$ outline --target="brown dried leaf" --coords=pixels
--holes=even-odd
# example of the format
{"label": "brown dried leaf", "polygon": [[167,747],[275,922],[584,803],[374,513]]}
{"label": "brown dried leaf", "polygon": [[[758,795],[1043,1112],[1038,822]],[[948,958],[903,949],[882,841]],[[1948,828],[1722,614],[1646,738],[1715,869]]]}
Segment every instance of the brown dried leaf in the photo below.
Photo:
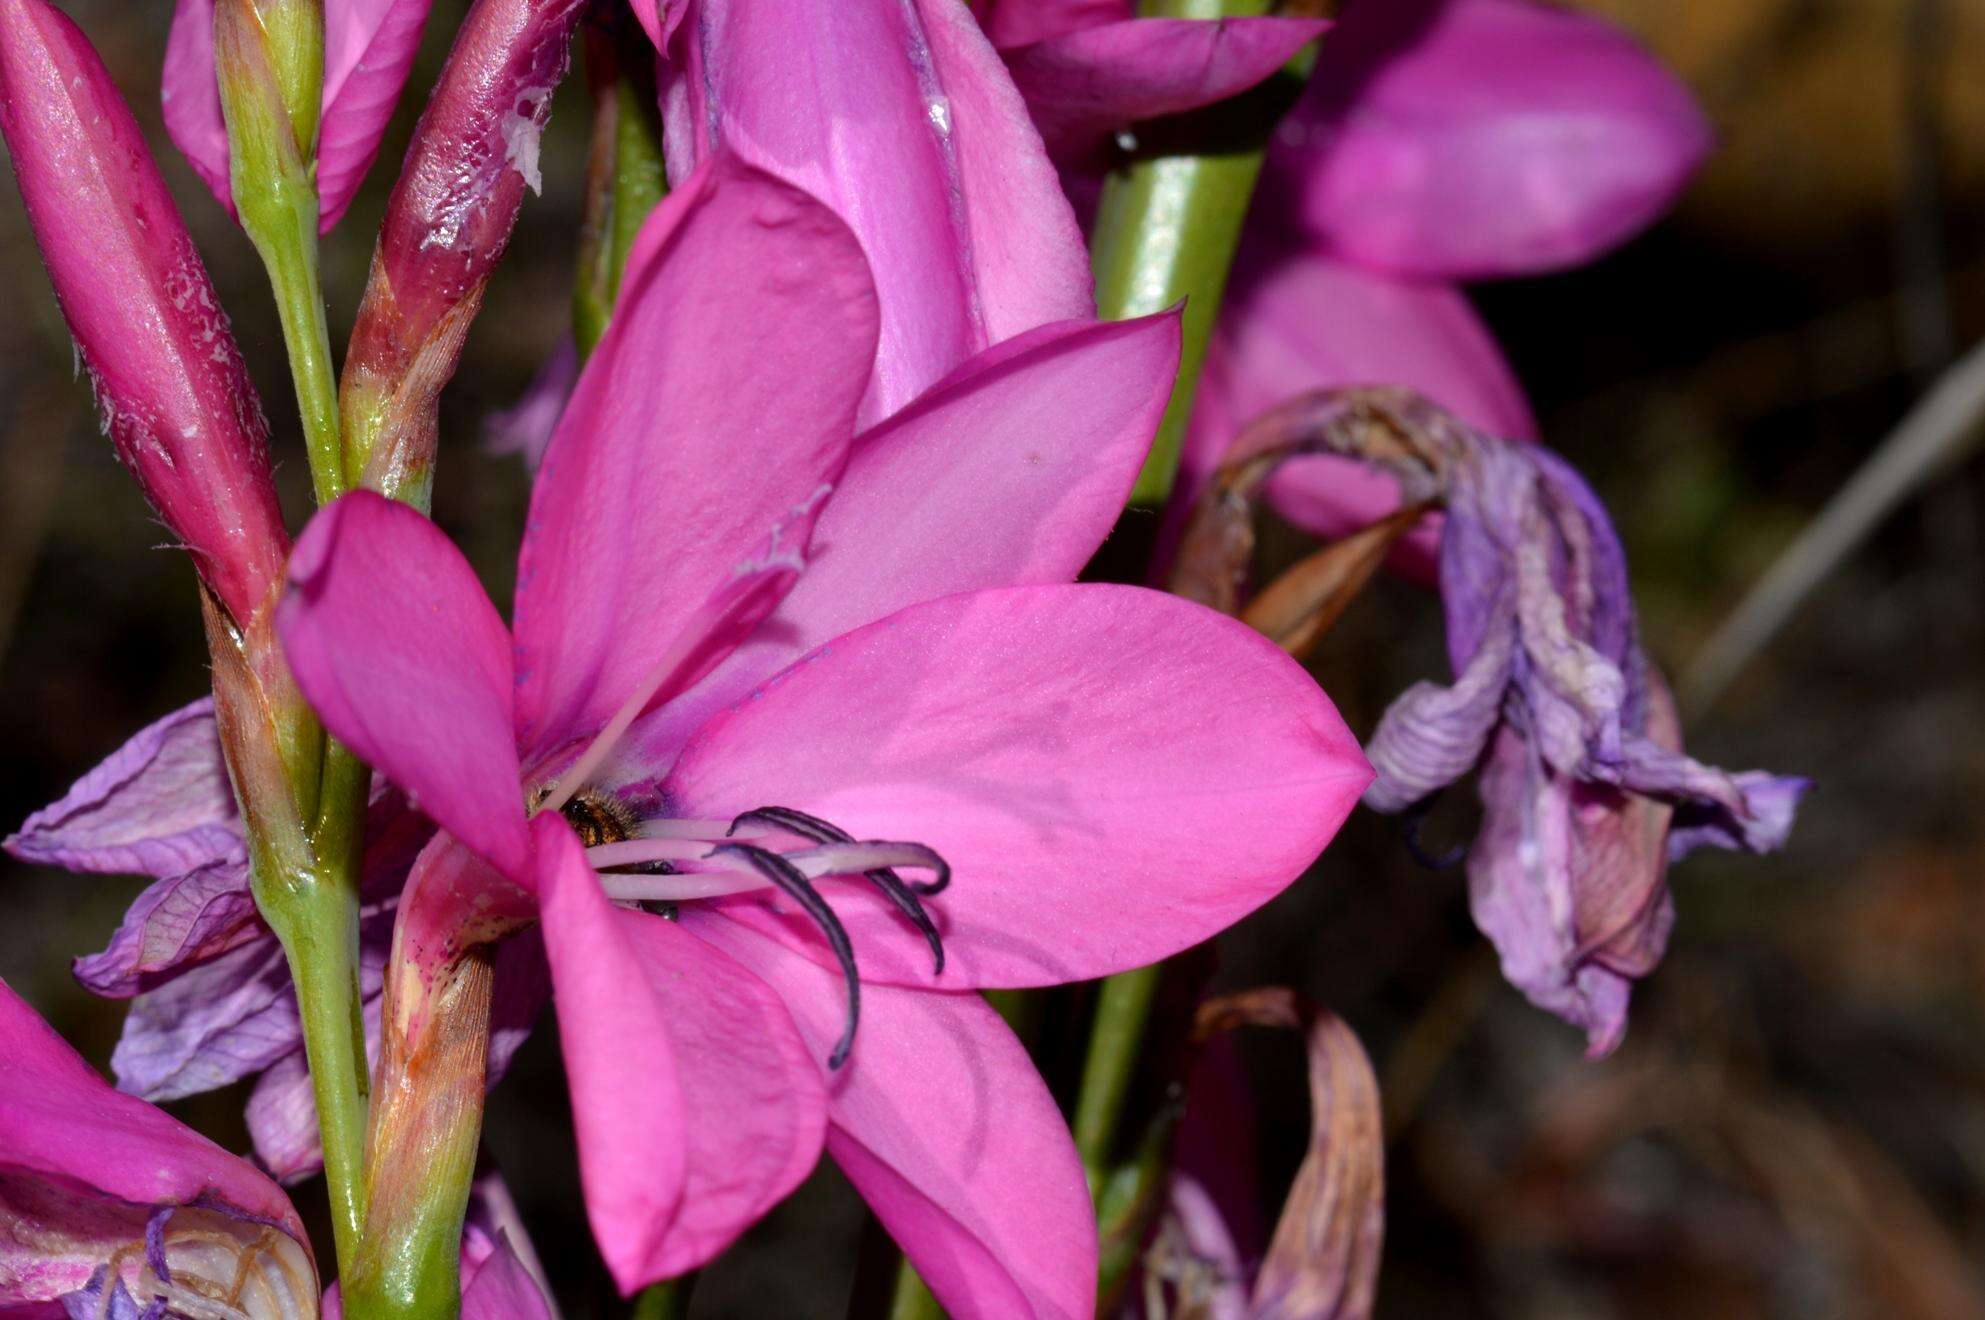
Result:
{"label": "brown dried leaf", "polygon": [[1279,1026],[1303,1031],[1307,1042],[1312,1110],[1312,1143],[1291,1188],[1253,1292],[1251,1312],[1258,1320],[1361,1320],[1372,1312],[1383,1235],[1383,1136],[1377,1081],[1356,1035],[1334,1014],[1306,1005],[1290,990],[1274,988],[1221,997],[1203,1005],[1194,1029],[1198,1039],[1242,1025]]}
{"label": "brown dried leaf", "polygon": [[1354,534],[1324,547],[1295,564],[1257,593],[1240,614],[1241,619],[1301,660],[1358,597],[1391,550],[1433,506],[1425,502],[1405,507]]}

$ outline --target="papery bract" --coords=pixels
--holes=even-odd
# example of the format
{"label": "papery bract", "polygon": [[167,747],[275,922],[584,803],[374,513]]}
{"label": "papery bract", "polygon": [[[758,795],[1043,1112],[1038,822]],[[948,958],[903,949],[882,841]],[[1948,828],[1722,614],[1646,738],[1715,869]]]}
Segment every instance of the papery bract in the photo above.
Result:
{"label": "papery bract", "polygon": [[74,1314],[165,1312],[200,1314],[217,1299],[270,1318],[315,1316],[318,1302],[316,1273],[302,1224],[282,1191],[256,1170],[145,1102],[115,1092],[7,986],[0,984],[0,1050],[8,1064],[0,1073],[0,1223],[0,1309],[62,1303]]}
{"label": "papery bract", "polygon": [[[328,233],[341,219],[378,152],[380,142],[411,69],[432,0],[324,0],[324,63],[316,174],[320,203],[320,231]],[[229,145],[216,78],[214,38],[214,0],[177,0],[160,87],[165,124],[169,134],[223,207],[235,213],[229,175]]]}
{"label": "papery bract", "polygon": [[44,0],[5,0],[0,5],[0,119],[30,222],[93,388],[107,435],[167,525],[190,550],[201,577],[237,623],[245,626],[268,601],[280,579],[288,546],[268,462],[266,421],[202,262],[146,147],[137,123],[81,31]]}
{"label": "papery bract", "polygon": [[[1093,1216],[1064,1123],[1005,1026],[968,990],[1088,977],[1157,959],[1226,925],[1292,880],[1332,835],[1368,773],[1341,723],[1312,682],[1258,635],[1182,600],[1134,589],[1067,585],[1114,522],[1164,407],[1177,350],[1176,318],[1041,327],[984,352],[860,440],[851,435],[877,325],[855,239],[805,195],[720,155],[667,199],[636,246],[623,299],[546,453],[521,554],[514,648],[466,563],[430,523],[373,497],[351,496],[322,513],[301,544],[282,624],[287,650],[331,727],[419,798],[461,855],[424,857],[453,908],[408,903],[399,938],[417,956],[441,958],[495,932],[489,916],[534,893],[544,922],[593,1226],[616,1277],[628,1289],[706,1259],[802,1177],[824,1139],[955,1315],[1085,1315],[1093,1304]],[[851,873],[950,860],[959,877],[918,928]],[[1175,858],[1216,836],[1220,865],[1179,879]],[[853,932],[855,953],[792,915],[802,898],[830,932]],[[614,905],[640,898],[676,905],[680,922]],[[662,873],[614,873],[614,863],[666,859]],[[833,844],[836,817],[871,837]],[[851,1037],[857,998],[873,1027]],[[945,970],[930,968],[941,928]]]}

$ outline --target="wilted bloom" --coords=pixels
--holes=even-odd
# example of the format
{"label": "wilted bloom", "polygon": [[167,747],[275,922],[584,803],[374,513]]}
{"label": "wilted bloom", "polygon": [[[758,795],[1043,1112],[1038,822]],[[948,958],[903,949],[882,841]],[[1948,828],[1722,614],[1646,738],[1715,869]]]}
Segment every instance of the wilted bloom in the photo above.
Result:
{"label": "wilted bloom", "polygon": [[1082,1314],[1094,1289],[1094,1214],[1064,1122],[1017,1041],[972,989],[1076,980],[1153,961],[1224,926],[1292,881],[1334,832],[1368,773],[1327,699],[1260,637],[1199,607],[1136,588],[1067,585],[1112,525],[1164,407],[1177,348],[1175,319],[1048,326],[980,355],[881,427],[853,438],[876,341],[877,312],[860,249],[846,228],[804,194],[720,155],[665,200],[636,246],[622,300],[545,457],[520,557],[514,639],[446,537],[405,508],[359,493],[323,512],[300,545],[281,622],[287,650],[328,724],[448,831],[418,862],[398,926],[378,1126],[396,1122],[395,1038],[435,1029],[427,1004],[467,948],[541,917],[570,1079],[589,1213],[614,1276],[630,1288],[705,1261],[806,1175],[824,1142],[955,1315]]}
{"label": "wilted bloom", "polygon": [[265,420],[209,278],[128,108],[81,31],[44,0],[0,0],[0,118],[29,218],[97,400],[106,433],[166,524],[191,552],[200,576],[238,626],[247,628],[274,596],[288,548],[268,461]]}
{"label": "wilted bloom", "polygon": [[1448,513],[1438,566],[1454,685],[1415,684],[1388,709],[1366,748],[1378,775],[1364,798],[1380,812],[1406,812],[1479,765],[1484,822],[1467,860],[1476,922],[1498,947],[1505,975],[1535,1003],[1584,1028],[1594,1056],[1613,1050],[1624,1033],[1630,985],[1659,963],[1673,919],[1665,866],[1702,845],[1764,853],[1783,844],[1808,781],[1755,771],[1731,775],[1683,756],[1671,698],[1640,646],[1622,547],[1594,493],[1562,459],[1540,446],[1491,437],[1411,394],[1378,390],[1326,392],[1293,401],[1256,421],[1236,447],[1237,458],[1286,445],[1353,458],[1388,474],[1412,499],[1439,498]]}
{"label": "wilted bloom", "polygon": [[452,375],[488,279],[507,246],[526,189],[539,189],[538,145],[556,87],[566,69],[573,30],[585,7],[584,0],[478,0],[462,23],[390,197],[339,386],[348,473],[357,484],[426,506],[436,439],[438,394]]}
{"label": "wilted bloom", "polygon": [[91,1316],[314,1317],[318,1312],[318,1280],[304,1229],[282,1190],[255,1169],[145,1102],[117,1093],[7,986],[0,985],[0,1196],[0,1311],[12,1314]]}
{"label": "wilted bloom", "polygon": [[[111,1064],[119,1089],[159,1103],[257,1077],[245,1114],[257,1155],[277,1178],[290,1181],[317,1171],[322,1159],[294,990],[278,940],[254,908],[240,818],[227,779],[210,700],[201,700],[151,724],[3,842],[21,860],[87,873],[152,875],[104,950],[75,959],[75,977],[95,994],[132,1001]],[[361,986],[368,1037],[376,1042],[381,981],[396,900],[409,866],[432,830],[396,791],[376,791],[367,823],[367,852],[361,880]],[[490,1054],[490,1080],[499,1076],[535,1018],[546,992],[542,968],[524,947],[500,960]]]}
{"label": "wilted bloom", "polygon": [[[317,127],[316,178],[320,201],[320,229],[327,233],[341,218],[377,154],[380,142],[411,69],[431,0],[322,0],[324,31],[321,109]],[[168,41],[161,87],[165,127],[195,170],[230,214],[234,212],[229,165],[229,143],[217,82],[215,60],[215,0],[178,0]]]}
{"label": "wilted bloom", "polygon": [[845,0],[821,7],[751,0],[634,0],[634,9],[665,56],[660,75],[670,176],[678,182],[713,151],[724,150],[805,190],[833,210],[855,233],[869,262],[881,311],[880,341],[860,419],[865,426],[883,419],[985,347],[1043,324],[1094,315],[1092,284],[1084,240],[1018,93],[989,42],[957,0]]}

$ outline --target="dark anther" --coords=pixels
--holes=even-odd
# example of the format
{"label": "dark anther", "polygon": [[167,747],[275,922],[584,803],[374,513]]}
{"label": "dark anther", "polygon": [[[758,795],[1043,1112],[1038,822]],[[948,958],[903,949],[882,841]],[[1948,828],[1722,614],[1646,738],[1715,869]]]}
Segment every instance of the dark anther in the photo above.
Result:
{"label": "dark anther", "polygon": [[1440,794],[1434,792],[1409,808],[1397,818],[1399,832],[1406,849],[1415,861],[1424,868],[1435,871],[1452,870],[1466,857],[1466,846],[1457,844],[1441,854],[1430,853],[1420,840],[1420,831]]}
{"label": "dark anther", "polygon": [[[940,936],[918,898],[918,893],[935,894],[947,886],[950,879],[949,867],[933,853],[932,857],[936,865],[936,879],[928,884],[912,884],[904,881],[892,868],[878,868],[863,873],[924,936],[933,954],[935,974],[941,974],[946,962]],[[763,824],[786,830],[818,844],[847,844],[856,842],[850,834],[829,822],[795,809],[771,806],[744,813],[732,822],[726,835],[733,835],[746,824]]]}
{"label": "dark anther", "polygon": [[845,1061],[853,1042],[859,1015],[859,977],[850,940],[837,916],[804,875],[782,856],[769,850],[746,844],[722,844],[712,850],[711,856],[734,855],[742,858],[769,881],[794,900],[820,928],[841,966],[848,992],[848,1011],[846,1027],[828,1060],[830,1069],[838,1069]]}

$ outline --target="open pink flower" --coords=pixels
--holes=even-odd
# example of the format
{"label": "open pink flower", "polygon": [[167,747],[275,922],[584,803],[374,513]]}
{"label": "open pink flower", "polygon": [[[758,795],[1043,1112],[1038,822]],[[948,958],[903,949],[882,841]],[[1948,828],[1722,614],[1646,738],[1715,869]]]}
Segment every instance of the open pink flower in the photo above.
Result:
{"label": "open pink flower", "polygon": [[[325,22],[324,69],[317,160],[321,231],[328,233],[342,217],[379,150],[381,140],[412,66],[431,0],[324,0]],[[177,0],[160,87],[166,130],[223,207],[234,214],[229,171],[229,147],[217,82],[213,39],[215,0]]]}
{"label": "open pink flower", "polygon": [[1069,584],[1112,525],[1164,408],[1177,351],[1176,319],[1048,325],[978,355],[881,426],[855,437],[877,337],[878,308],[855,236],[805,193],[719,155],[673,193],[643,231],[613,323],[586,368],[537,479],[520,564],[513,636],[444,534],[402,506],[355,494],[321,513],[298,547],[280,626],[289,658],[328,725],[413,797],[446,832],[418,862],[396,939],[412,968],[541,917],[561,1024],[590,1218],[611,1269],[627,1289],[705,1261],[802,1179],[825,1144],[955,1315],[1086,1315],[1094,1287],[1095,1220],[1061,1115],[1013,1036],[973,990],[1083,979],[1156,960],[1229,924],[1295,879],[1332,835],[1370,775],[1348,732],[1316,685],[1265,640],[1213,612],[1143,589]]}
{"label": "open pink flower", "polygon": [[116,1092],[4,983],[0,985],[0,1191],[0,1313],[135,1316],[173,1314],[303,1317],[317,1315],[317,1277],[304,1228],[282,1190],[254,1168],[143,1101]]}

